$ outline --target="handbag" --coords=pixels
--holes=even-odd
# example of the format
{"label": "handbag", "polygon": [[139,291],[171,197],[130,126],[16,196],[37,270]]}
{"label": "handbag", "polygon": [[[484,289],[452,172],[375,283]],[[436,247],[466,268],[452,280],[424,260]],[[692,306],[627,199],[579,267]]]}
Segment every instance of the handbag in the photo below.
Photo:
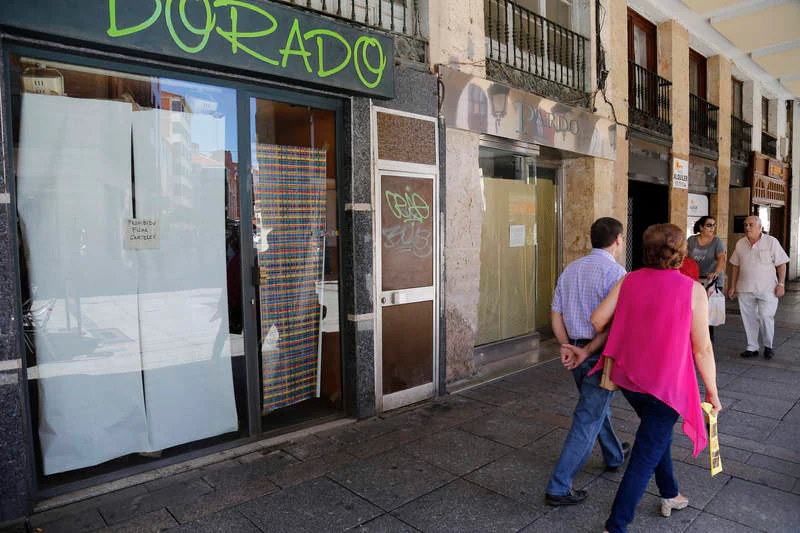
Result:
{"label": "handbag", "polygon": [[604,357],[603,371],[602,374],[600,384],[599,386],[604,389],[611,391],[615,391],[619,390],[619,386],[611,380],[611,372],[613,367],[614,361],[611,357]]}
{"label": "handbag", "polygon": [[725,306],[726,304],[725,297],[720,289],[715,284],[709,290],[708,294],[709,322],[709,326],[720,326],[725,324],[726,315]]}

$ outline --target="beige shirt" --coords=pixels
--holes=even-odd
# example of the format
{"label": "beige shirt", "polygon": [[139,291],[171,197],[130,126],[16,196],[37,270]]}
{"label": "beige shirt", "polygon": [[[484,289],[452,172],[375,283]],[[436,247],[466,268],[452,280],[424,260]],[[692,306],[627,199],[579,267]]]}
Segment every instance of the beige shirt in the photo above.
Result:
{"label": "beige shirt", "polygon": [[737,292],[751,292],[760,293],[773,291],[778,282],[777,278],[776,267],[788,262],[789,258],[777,239],[767,234],[762,234],[760,239],[752,246],[746,237],[740,239],[737,243],[734,251],[730,259],[730,263],[739,267],[739,271],[736,288]]}

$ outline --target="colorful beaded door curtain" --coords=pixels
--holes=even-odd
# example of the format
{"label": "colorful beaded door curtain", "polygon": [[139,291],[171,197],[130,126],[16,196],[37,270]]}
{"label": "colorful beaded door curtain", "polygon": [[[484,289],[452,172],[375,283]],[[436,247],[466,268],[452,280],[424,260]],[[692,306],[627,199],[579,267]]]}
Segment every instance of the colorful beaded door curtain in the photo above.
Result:
{"label": "colorful beaded door curtain", "polygon": [[321,312],[320,294],[323,280],[324,238],[326,219],[326,150],[264,144],[256,146],[258,166],[254,173],[254,190],[258,259],[260,274],[260,302],[262,343],[263,413],[269,412],[318,395]]}

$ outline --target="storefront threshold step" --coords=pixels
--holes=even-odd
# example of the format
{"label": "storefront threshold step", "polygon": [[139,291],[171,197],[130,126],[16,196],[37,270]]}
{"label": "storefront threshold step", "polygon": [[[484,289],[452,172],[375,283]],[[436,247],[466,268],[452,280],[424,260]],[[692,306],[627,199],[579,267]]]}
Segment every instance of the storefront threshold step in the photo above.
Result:
{"label": "storefront threshold step", "polygon": [[477,374],[467,379],[455,382],[447,385],[447,392],[450,394],[462,392],[474,387],[492,382],[528,369],[539,364],[552,360],[553,356],[549,352],[537,349],[531,351],[488,364],[484,365],[478,369]]}

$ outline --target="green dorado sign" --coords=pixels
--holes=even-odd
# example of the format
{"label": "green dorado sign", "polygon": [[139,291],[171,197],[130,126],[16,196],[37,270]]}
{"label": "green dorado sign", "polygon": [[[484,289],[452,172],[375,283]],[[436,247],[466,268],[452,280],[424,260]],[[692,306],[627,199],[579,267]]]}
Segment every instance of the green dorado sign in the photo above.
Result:
{"label": "green dorado sign", "polygon": [[76,40],[129,49],[145,53],[178,57],[229,68],[242,69],[385,98],[394,97],[393,41],[389,36],[281,5],[259,0],[3,0],[0,6],[0,24]]}

